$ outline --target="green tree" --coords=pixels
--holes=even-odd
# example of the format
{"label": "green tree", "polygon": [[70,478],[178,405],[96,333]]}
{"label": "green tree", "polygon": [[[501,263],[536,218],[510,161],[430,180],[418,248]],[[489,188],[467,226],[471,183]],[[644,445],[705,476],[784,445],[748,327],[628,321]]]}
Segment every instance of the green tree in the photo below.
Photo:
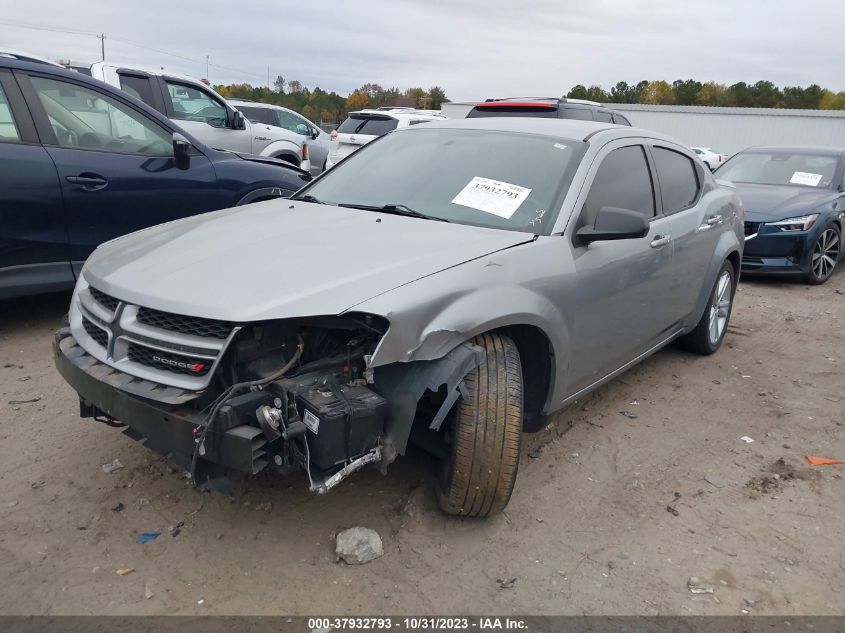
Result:
{"label": "green tree", "polygon": [[283,76],[277,76],[274,82],[274,88],[276,92],[280,94],[284,94],[286,82]]}
{"label": "green tree", "polygon": [[346,100],[346,107],[347,111],[359,110],[367,107],[369,103],[369,98],[367,94],[359,91],[355,91],[348,96]]}
{"label": "green tree", "polygon": [[702,87],[702,83],[691,78],[686,80],[675,80],[672,85],[675,96],[675,103],[679,105],[693,105],[698,94]]}
{"label": "green tree", "polygon": [[789,87],[784,87],[782,91],[783,99],[782,103],[784,108],[809,109],[819,109],[823,93],[822,87],[812,83],[810,87],[804,88],[799,86]]}
{"label": "green tree", "polygon": [[727,89],[724,85],[711,81],[703,84],[696,96],[694,101],[696,105],[713,106],[719,106],[726,105],[728,97]]}
{"label": "green tree", "polygon": [[430,99],[429,107],[435,110],[440,109],[444,102],[448,101],[445,91],[440,86],[433,86],[428,91]]}
{"label": "green tree", "polygon": [[753,96],[754,107],[771,108],[782,106],[782,94],[775,84],[770,81],[758,81],[750,89]]}
{"label": "green tree", "polygon": [[571,89],[567,94],[567,98],[578,99],[588,99],[588,94],[587,89],[584,85],[578,84]]}
{"label": "green tree", "polygon": [[606,103],[611,100],[609,96],[599,85],[591,85],[586,91],[586,99],[597,102],[602,103]]}
{"label": "green tree", "polygon": [[827,110],[845,110],[845,91],[836,93],[828,90],[824,90],[820,101],[819,108]]}

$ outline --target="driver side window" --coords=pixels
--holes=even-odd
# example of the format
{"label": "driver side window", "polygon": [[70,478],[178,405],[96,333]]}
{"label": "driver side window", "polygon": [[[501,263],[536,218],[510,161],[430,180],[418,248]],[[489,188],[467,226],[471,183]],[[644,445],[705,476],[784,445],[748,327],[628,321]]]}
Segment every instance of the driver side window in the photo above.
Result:
{"label": "driver side window", "polygon": [[57,145],[68,148],[106,151],[118,153],[172,156],[172,135],[148,118],[102,93],[73,83],[40,77],[31,77],[31,81],[56,136]]}
{"label": "driver side window", "polygon": [[224,105],[205,91],[186,84],[182,84],[166,80],[167,91],[174,113],[172,118],[206,123],[212,127],[223,128],[229,128],[228,113]]}
{"label": "driver side window", "polygon": [[310,126],[306,124],[304,120],[284,110],[274,110],[275,114],[277,118],[279,126],[290,131],[298,134],[307,136],[310,135]]}

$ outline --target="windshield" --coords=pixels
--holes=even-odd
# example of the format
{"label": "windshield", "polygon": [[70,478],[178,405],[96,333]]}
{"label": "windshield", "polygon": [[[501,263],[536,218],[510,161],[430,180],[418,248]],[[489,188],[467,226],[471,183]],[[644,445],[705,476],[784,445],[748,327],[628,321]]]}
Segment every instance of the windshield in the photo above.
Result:
{"label": "windshield", "polygon": [[324,203],[372,206],[401,205],[423,214],[457,223],[540,234],[552,226],[559,206],[586,147],[585,143],[575,140],[483,130],[466,130],[409,128],[405,131],[390,134],[360,150],[324,175],[304,192]]}
{"label": "windshield", "polygon": [[360,115],[350,115],[337,129],[337,133],[354,134],[361,134],[377,136],[381,136],[397,128],[398,120],[391,117]]}
{"label": "windshield", "polygon": [[748,152],[737,155],[715,172],[718,178],[738,182],[777,185],[797,185],[821,188],[829,188],[833,182],[838,160],[835,156],[804,153],[774,152]]}

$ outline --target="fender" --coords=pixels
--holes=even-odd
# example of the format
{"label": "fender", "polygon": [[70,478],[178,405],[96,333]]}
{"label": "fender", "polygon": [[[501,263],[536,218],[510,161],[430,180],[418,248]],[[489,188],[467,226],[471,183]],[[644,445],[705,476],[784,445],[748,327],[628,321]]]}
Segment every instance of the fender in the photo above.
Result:
{"label": "fender", "polygon": [[[694,328],[704,313],[712,289],[722,265],[732,254],[736,253],[738,261],[741,261],[742,253],[742,246],[734,232],[723,232],[720,238],[704,279],[694,311],[687,318],[684,329],[686,333]],[[740,267],[736,266],[735,275],[735,284],[739,282]]]}
{"label": "fender", "polygon": [[286,191],[278,187],[263,187],[249,192],[240,199],[235,206],[239,206],[252,203],[258,200],[264,200],[274,198],[285,197],[289,196],[291,192]]}
{"label": "fender", "polygon": [[302,160],[302,150],[301,146],[289,140],[284,139],[275,141],[271,143],[261,150],[260,156],[269,157],[274,157],[278,158],[282,156],[288,156],[294,159],[294,164],[298,166]]}

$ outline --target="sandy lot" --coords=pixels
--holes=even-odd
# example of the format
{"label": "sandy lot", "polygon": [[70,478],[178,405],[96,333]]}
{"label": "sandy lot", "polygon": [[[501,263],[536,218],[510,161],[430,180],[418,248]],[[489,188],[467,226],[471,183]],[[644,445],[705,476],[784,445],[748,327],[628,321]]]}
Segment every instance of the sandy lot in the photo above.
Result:
{"label": "sandy lot", "polygon": [[[418,613],[583,614],[845,614],[845,466],[809,467],[804,454],[845,458],[845,273],[820,288],[773,282],[742,282],[725,347],[714,357],[700,358],[668,348],[560,415],[548,430],[526,437],[517,489],[505,515],[486,521],[448,519],[437,511],[431,491],[432,461],[419,452],[395,463],[387,477],[367,470],[322,498],[307,493],[302,477],[269,476],[250,481],[240,499],[207,494],[203,505],[181,474],[115,429],[78,417],[76,396],[51,366],[51,336],[67,307],[67,294],[0,303],[0,601],[3,614],[383,614]],[[355,524],[375,528],[385,541],[385,556],[369,565],[352,567],[334,561],[334,533]],[[158,540],[138,545],[135,536],[151,530],[163,531]],[[119,457],[125,468],[107,475],[100,466]],[[706,594],[689,591],[689,577],[697,578]],[[136,570],[123,578],[114,572],[123,567]],[[184,521],[176,537],[168,531]]]}

